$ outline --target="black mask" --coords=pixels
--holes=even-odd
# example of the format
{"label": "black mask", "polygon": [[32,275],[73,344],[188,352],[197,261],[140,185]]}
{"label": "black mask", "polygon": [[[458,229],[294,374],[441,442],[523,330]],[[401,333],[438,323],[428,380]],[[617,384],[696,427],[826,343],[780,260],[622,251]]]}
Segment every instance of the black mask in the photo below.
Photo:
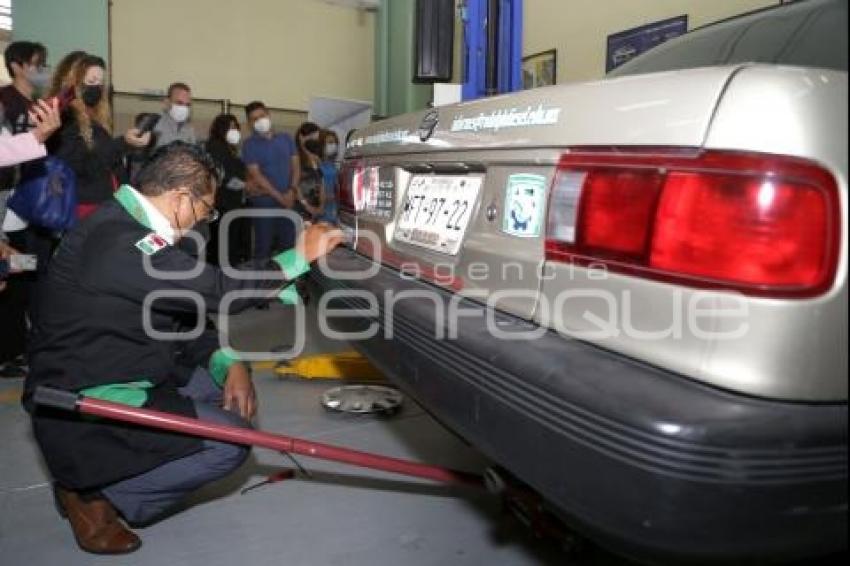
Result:
{"label": "black mask", "polygon": [[305,140],[304,146],[307,151],[315,155],[320,155],[322,148],[321,143],[317,140],[313,139]]}
{"label": "black mask", "polygon": [[89,107],[94,107],[100,102],[103,96],[103,85],[85,85],[82,90],[81,97],[84,104]]}

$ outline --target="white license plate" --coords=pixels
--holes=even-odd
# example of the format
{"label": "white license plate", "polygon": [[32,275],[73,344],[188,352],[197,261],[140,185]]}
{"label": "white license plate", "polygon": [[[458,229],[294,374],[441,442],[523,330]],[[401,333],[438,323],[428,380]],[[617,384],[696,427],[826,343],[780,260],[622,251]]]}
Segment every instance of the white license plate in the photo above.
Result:
{"label": "white license plate", "polygon": [[426,248],[433,251],[454,255],[458,253],[471,217],[482,183],[482,177],[456,176],[430,176],[422,175],[411,178],[394,234],[395,240]]}

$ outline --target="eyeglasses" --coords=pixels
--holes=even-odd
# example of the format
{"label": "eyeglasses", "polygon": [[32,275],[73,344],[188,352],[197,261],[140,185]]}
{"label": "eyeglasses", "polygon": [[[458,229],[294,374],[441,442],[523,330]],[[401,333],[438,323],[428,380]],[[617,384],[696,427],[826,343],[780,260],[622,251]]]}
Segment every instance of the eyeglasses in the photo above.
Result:
{"label": "eyeglasses", "polygon": [[[202,220],[212,223],[217,221],[220,217],[220,213],[214,206],[209,204],[202,199],[196,198],[195,201],[202,203],[206,210],[206,212],[203,217]],[[193,210],[194,213],[194,207]]]}

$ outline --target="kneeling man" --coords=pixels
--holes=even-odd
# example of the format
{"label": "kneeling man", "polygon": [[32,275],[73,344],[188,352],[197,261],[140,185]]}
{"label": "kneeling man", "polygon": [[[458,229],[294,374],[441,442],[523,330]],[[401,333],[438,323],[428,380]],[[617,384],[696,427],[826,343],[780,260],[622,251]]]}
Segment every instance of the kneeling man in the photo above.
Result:
{"label": "kneeling man", "polygon": [[173,339],[183,330],[197,328],[199,304],[209,313],[219,312],[223,300],[230,292],[251,291],[263,297],[239,299],[230,303],[229,314],[244,310],[278,295],[285,301],[298,296],[289,284],[308,270],[311,262],[340,244],[340,234],[325,225],[309,226],[293,248],[252,266],[267,273],[263,279],[234,278],[213,266],[203,264],[180,244],[185,233],[215,218],[215,194],[219,181],[216,166],[200,148],[177,142],[158,151],[138,176],[138,189],[123,185],[108,202],[64,237],[51,263],[34,305],[29,376],[25,385],[23,404],[31,413],[35,436],[54,481],[57,509],[69,521],[81,549],[105,555],[132,552],[140,546],[140,539],[123,523],[144,525],[156,520],[192,491],[235,470],[245,459],[248,448],[68,414],[33,406],[32,395],[37,386],[46,385],[128,405],[157,409],[246,428],[255,410],[255,395],[249,370],[230,350],[219,348],[217,331],[209,327],[191,341]]}

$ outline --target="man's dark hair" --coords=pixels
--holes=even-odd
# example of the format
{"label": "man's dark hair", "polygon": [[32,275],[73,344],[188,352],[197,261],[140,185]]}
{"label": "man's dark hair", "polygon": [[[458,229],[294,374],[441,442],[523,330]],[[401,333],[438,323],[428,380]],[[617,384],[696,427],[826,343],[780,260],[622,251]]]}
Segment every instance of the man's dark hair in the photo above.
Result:
{"label": "man's dark hair", "polygon": [[191,89],[187,83],[181,82],[175,82],[170,84],[167,90],[167,97],[170,99],[174,92],[178,90],[182,90],[191,93]]}
{"label": "man's dark hair", "polygon": [[256,110],[260,109],[267,110],[267,108],[263,102],[259,101],[252,101],[245,106],[245,110],[246,120],[250,115],[250,114]]}
{"label": "man's dark hair", "polygon": [[183,187],[188,188],[193,195],[199,198],[212,192],[221,180],[221,175],[212,157],[204,150],[198,146],[179,141],[175,141],[158,149],[140,171],[136,179],[140,192],[147,196],[158,196],[168,191]]}
{"label": "man's dark hair", "polygon": [[43,65],[47,59],[47,50],[45,46],[39,43],[27,41],[17,41],[9,44],[4,52],[4,62],[10,77],[14,79],[14,73],[11,64],[16,63],[21,66],[29,63],[35,55],[38,57]]}
{"label": "man's dark hair", "polygon": [[39,56],[40,63],[43,65],[46,65],[48,56],[48,51],[46,46],[38,42],[33,42],[35,49],[36,54]]}

